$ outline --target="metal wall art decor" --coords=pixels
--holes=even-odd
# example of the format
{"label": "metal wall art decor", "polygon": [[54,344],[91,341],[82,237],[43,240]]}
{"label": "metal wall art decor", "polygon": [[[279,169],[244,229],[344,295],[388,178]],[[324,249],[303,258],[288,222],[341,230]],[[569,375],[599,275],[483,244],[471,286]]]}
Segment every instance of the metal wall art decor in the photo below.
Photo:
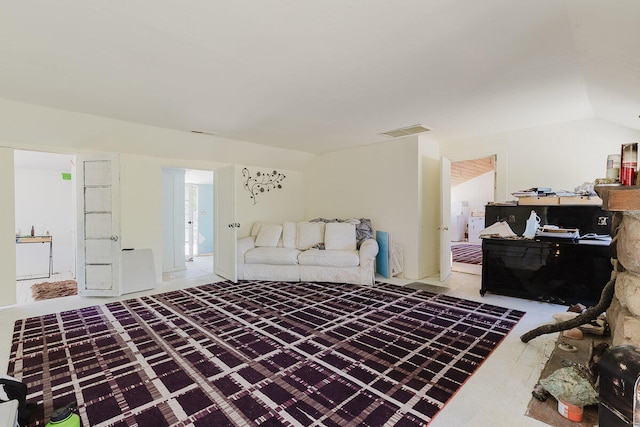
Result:
{"label": "metal wall art decor", "polygon": [[245,179],[244,188],[249,191],[254,204],[258,203],[256,197],[259,193],[267,192],[273,189],[281,189],[282,185],[281,182],[287,177],[284,175],[274,170],[272,173],[266,173],[258,171],[254,178],[246,167],[242,169],[242,174]]}

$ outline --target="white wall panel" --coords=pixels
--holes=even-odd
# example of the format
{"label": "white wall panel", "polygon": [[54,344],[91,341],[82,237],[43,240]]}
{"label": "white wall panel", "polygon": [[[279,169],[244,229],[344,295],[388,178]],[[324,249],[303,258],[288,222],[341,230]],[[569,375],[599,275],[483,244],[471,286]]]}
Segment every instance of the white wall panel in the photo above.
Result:
{"label": "white wall panel", "polygon": [[111,263],[112,257],[112,247],[111,240],[85,240],[85,262],[89,264],[102,264]]}
{"label": "white wall panel", "polygon": [[16,300],[16,256],[15,233],[14,177],[14,153],[12,149],[0,147],[0,183],[0,198],[3,202],[0,205],[0,240],[0,258],[3,266],[0,270],[0,306],[15,304]]}
{"label": "white wall panel", "polygon": [[111,265],[87,265],[85,271],[85,285],[87,290],[109,290],[113,288],[112,277],[113,277]]}
{"label": "white wall panel", "polygon": [[89,212],[102,212],[109,211],[111,208],[112,192],[110,187],[90,187],[85,189],[85,210]]}
{"label": "white wall panel", "polygon": [[112,219],[110,213],[94,213],[90,214],[86,214],[85,217],[86,228],[85,235],[85,239],[110,239],[112,235]]}

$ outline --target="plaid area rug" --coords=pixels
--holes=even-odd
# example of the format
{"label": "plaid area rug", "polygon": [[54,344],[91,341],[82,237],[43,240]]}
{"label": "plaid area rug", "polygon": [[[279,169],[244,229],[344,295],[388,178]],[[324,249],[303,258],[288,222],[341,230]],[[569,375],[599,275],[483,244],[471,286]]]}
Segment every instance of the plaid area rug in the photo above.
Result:
{"label": "plaid area rug", "polygon": [[323,283],[292,283],[245,281],[237,283],[221,282],[199,287],[16,321],[8,373],[28,384],[28,401],[39,404],[33,425],[45,425],[52,410],[75,400],[84,426],[218,426],[229,425],[420,426],[430,421],[523,316],[524,312],[381,283],[371,287]]}
{"label": "plaid area rug", "polygon": [[482,264],[482,249],[481,245],[467,244],[462,245],[451,245],[452,257],[452,261],[455,262],[480,265]]}

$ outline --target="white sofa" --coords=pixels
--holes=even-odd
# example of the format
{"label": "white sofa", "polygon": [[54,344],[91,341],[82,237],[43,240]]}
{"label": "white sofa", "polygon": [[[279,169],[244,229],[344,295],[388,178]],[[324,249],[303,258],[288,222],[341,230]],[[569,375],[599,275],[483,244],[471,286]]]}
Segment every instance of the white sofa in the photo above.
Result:
{"label": "white sofa", "polygon": [[378,252],[378,245],[374,238],[363,238],[359,243],[356,238],[356,219],[349,222],[285,222],[281,224],[262,222],[254,223],[249,236],[238,239],[237,271],[239,280],[303,281],[347,283],[369,285],[373,284],[375,279],[375,259]]}

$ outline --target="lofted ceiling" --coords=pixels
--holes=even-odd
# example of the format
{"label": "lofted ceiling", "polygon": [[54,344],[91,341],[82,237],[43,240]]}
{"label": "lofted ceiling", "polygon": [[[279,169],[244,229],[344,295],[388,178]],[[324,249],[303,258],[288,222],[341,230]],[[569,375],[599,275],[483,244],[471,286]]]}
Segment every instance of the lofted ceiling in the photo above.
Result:
{"label": "lofted ceiling", "polygon": [[510,0],[334,0],[312,1],[288,0],[193,0],[186,2],[159,0],[75,0],[43,1],[4,1],[0,18],[0,98],[184,131],[201,131],[222,137],[313,153],[321,153],[388,140],[381,132],[419,124],[429,128],[432,138],[444,141],[585,118],[600,118],[640,131],[640,0],[559,0],[516,1]]}
{"label": "lofted ceiling", "polygon": [[494,171],[495,165],[495,158],[492,156],[483,158],[463,161],[453,162],[451,164],[451,185],[454,186],[461,184],[477,177],[491,171]]}

